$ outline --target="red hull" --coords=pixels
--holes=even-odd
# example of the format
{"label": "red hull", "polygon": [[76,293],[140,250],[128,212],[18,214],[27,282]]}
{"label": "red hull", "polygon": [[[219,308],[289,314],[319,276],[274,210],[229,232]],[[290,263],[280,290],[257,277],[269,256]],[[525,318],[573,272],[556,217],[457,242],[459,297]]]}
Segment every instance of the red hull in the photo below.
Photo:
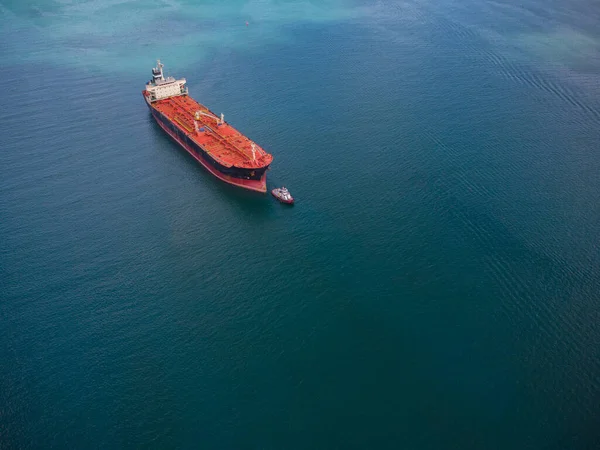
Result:
{"label": "red hull", "polygon": [[207,164],[193,152],[193,150],[176,136],[158,120],[155,119],[159,126],[193,157],[206,169],[213,175],[226,183],[246,189],[263,193],[266,193],[267,189],[266,184],[266,171],[263,175],[260,180],[250,180],[237,178],[224,174]]}

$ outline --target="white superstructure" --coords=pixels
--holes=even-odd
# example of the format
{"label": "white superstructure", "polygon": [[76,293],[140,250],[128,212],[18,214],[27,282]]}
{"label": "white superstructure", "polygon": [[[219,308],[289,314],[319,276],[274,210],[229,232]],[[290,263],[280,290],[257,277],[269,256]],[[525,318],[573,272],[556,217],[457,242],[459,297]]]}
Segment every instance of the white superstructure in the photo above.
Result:
{"label": "white superstructure", "polygon": [[145,97],[151,103],[163,99],[175,96],[183,95],[187,95],[188,91],[185,78],[180,79],[176,79],[173,77],[164,77],[163,72],[163,64],[161,64],[160,60],[157,60],[157,67],[152,69],[152,79],[146,85],[146,91],[150,94]]}

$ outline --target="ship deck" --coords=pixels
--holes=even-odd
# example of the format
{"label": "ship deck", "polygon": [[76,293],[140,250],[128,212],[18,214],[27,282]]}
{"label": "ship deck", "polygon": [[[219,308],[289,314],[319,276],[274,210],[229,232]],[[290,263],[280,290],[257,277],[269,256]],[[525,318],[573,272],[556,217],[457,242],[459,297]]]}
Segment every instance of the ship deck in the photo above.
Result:
{"label": "ship deck", "polygon": [[[220,124],[215,114],[211,112],[208,108],[186,95],[167,98],[152,103],[153,107],[167,117],[216,160],[227,168],[233,166],[242,168],[257,169],[269,165],[274,158],[255,143],[255,159],[252,150],[252,141],[227,123]],[[202,113],[197,120],[195,116],[198,111]],[[194,122],[198,123],[198,131]]]}

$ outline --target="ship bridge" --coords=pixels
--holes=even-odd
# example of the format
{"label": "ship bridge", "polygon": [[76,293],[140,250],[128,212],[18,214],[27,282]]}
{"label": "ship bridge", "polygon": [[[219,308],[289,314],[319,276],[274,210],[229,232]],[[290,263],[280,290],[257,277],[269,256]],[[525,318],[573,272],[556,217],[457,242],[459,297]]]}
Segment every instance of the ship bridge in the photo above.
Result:
{"label": "ship bridge", "polygon": [[185,78],[180,79],[176,79],[173,77],[165,77],[163,71],[164,65],[157,59],[157,66],[152,69],[152,80],[149,81],[146,86],[146,97],[150,103],[156,102],[156,101],[176,96],[187,95],[188,91]]}

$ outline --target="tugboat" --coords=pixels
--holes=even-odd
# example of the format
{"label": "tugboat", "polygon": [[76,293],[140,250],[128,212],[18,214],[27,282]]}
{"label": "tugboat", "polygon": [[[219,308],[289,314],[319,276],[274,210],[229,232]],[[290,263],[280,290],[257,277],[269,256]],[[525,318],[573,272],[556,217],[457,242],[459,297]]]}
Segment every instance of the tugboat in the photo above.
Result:
{"label": "tugboat", "polygon": [[294,203],[294,199],[289,192],[286,187],[282,187],[280,188],[276,188],[272,190],[272,195],[276,198],[281,202],[287,204],[292,204]]}

